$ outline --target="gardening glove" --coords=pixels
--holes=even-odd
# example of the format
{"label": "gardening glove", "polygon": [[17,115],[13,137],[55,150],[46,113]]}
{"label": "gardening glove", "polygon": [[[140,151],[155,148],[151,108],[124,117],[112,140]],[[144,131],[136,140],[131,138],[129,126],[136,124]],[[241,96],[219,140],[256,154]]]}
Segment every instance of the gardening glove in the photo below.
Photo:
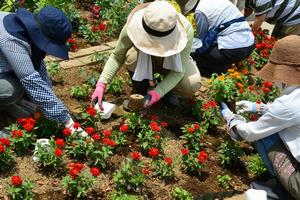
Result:
{"label": "gardening glove", "polygon": [[234,116],[234,115],[228,107],[224,102],[221,102],[221,113],[222,117],[227,121],[225,122],[229,122]]}
{"label": "gardening glove", "polygon": [[80,127],[77,129],[74,128],[74,125],[75,123],[72,119],[71,117],[65,124],[65,127],[70,129],[71,130],[71,134],[72,134],[77,131],[80,135],[80,136],[84,137],[88,136],[88,133],[87,133]]}
{"label": "gardening glove", "polygon": [[242,114],[246,112],[250,112],[255,113],[256,111],[256,103],[244,100],[236,102],[236,106],[237,112],[238,114]]}
{"label": "gardening glove", "polygon": [[147,95],[145,97],[144,107],[147,108],[151,106],[155,103],[159,101],[161,97],[160,97],[159,93],[154,90],[150,90],[152,91],[149,91]]}
{"label": "gardening glove", "polygon": [[104,93],[106,89],[106,84],[102,82],[99,80],[97,83],[96,88],[93,94],[92,95],[92,103],[95,104],[98,102],[99,107],[101,108],[102,104],[102,101]]}

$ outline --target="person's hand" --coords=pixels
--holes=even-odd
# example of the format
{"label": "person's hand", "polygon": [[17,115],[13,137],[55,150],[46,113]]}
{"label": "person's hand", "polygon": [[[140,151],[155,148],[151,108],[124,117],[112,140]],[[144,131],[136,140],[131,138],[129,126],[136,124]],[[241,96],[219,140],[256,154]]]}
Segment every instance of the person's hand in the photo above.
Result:
{"label": "person's hand", "polygon": [[256,111],[256,103],[244,100],[236,102],[236,106],[237,112],[238,114],[242,114],[246,112],[250,112],[255,113]]}
{"label": "person's hand", "polygon": [[101,107],[102,101],[103,96],[106,89],[106,84],[100,81],[98,81],[96,87],[96,88],[92,95],[92,103],[94,102],[98,102],[99,107]]}
{"label": "person's hand", "polygon": [[224,102],[221,102],[221,114],[222,116],[227,122],[231,120],[234,116],[234,115],[228,107]]}
{"label": "person's hand", "polygon": [[152,91],[149,91],[146,97],[144,105],[145,108],[152,106],[153,104],[159,101],[161,97],[160,97],[159,93],[158,93],[154,90],[150,90]]}
{"label": "person's hand", "polygon": [[65,124],[65,127],[70,129],[71,130],[71,134],[75,133],[73,132],[77,132],[81,135],[80,136],[84,137],[88,136],[88,132],[87,134],[81,127],[76,128],[78,127],[74,128],[74,125],[75,123],[72,119],[71,117]]}
{"label": "person's hand", "polygon": [[253,9],[249,8],[244,8],[244,13],[243,13],[245,18],[246,18],[252,14],[253,13]]}

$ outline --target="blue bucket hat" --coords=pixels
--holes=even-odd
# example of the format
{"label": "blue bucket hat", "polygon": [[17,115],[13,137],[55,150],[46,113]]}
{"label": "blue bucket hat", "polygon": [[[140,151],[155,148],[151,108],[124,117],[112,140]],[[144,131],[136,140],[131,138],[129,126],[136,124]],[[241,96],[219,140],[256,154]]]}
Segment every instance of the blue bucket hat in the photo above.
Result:
{"label": "blue bucket hat", "polygon": [[72,31],[72,26],[70,22],[63,12],[56,8],[51,6],[47,6],[39,11],[36,15],[22,8],[19,8],[16,13],[19,19],[21,20],[35,45],[48,54],[56,57],[64,59],[68,59],[68,48],[66,44],[67,40],[71,35]]}

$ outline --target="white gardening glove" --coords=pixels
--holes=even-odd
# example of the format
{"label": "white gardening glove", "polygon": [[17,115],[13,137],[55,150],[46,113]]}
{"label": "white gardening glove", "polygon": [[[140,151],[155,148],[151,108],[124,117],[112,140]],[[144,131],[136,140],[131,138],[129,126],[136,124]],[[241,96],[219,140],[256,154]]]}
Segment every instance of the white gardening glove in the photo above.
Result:
{"label": "white gardening glove", "polygon": [[88,133],[87,133],[80,127],[77,129],[74,128],[74,125],[75,123],[72,119],[71,117],[65,124],[65,127],[70,129],[71,130],[71,134],[72,134],[77,131],[80,135],[80,136],[84,137],[88,136]]}
{"label": "white gardening glove", "polygon": [[241,101],[237,102],[236,103],[236,109],[238,114],[242,114],[246,112],[250,112],[255,113],[256,111],[256,103],[244,100]]}
{"label": "white gardening glove", "polygon": [[232,112],[224,102],[221,102],[221,114],[226,121],[227,122],[229,122],[234,116],[233,112]]}

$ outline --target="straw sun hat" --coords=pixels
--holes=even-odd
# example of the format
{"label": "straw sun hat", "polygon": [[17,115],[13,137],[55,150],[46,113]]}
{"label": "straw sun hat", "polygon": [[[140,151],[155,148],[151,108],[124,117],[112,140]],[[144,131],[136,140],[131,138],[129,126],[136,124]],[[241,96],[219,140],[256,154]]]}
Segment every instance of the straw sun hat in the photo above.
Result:
{"label": "straw sun hat", "polygon": [[277,41],[274,46],[270,58],[269,63],[266,64],[256,75],[268,81],[272,81],[274,82],[279,81],[285,83],[289,85],[300,85],[300,36],[291,35]]}
{"label": "straw sun hat", "polygon": [[147,54],[160,57],[167,57],[178,53],[182,51],[185,47],[187,43],[187,34],[178,14],[171,4],[170,4],[165,1],[155,1],[151,3],[142,4],[136,7],[130,14],[127,20],[127,33],[129,37],[135,46],[140,50]]}

